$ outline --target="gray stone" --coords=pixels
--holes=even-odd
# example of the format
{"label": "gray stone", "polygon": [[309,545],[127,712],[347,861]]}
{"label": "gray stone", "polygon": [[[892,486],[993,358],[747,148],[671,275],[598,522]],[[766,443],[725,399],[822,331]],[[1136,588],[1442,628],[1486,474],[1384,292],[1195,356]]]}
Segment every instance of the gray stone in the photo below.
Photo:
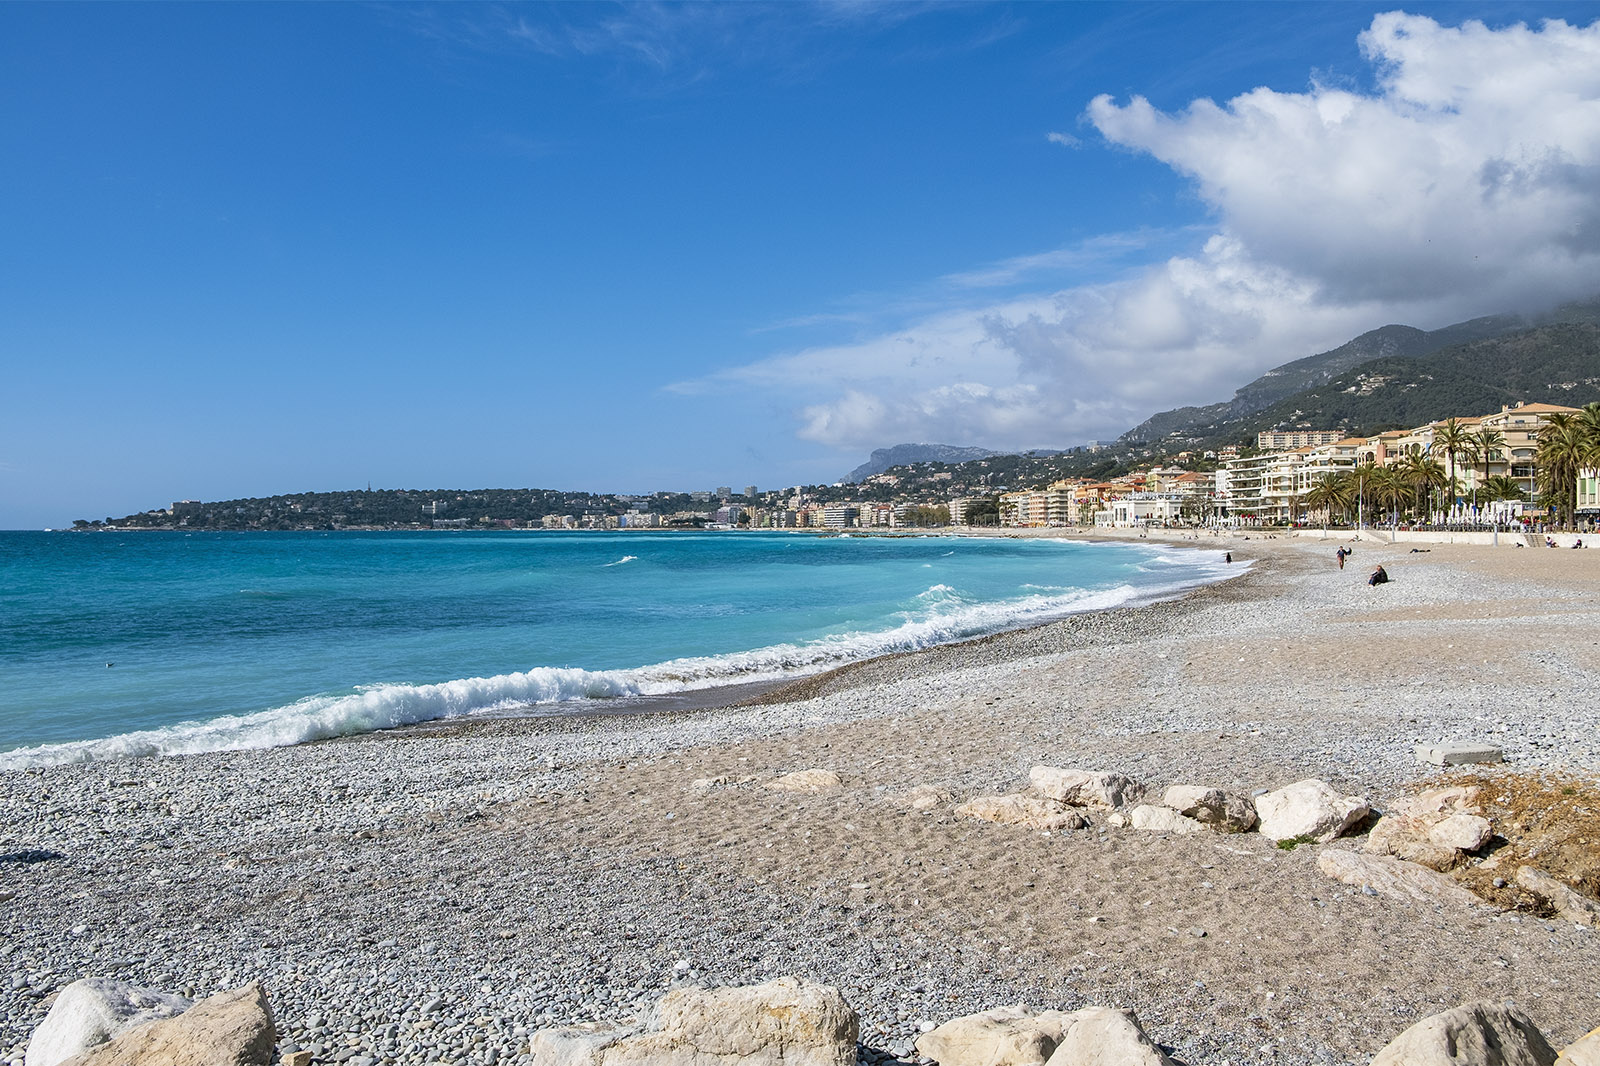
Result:
{"label": "gray stone", "polygon": [[1600,929],[1600,904],[1582,895],[1558,880],[1532,867],[1524,865],[1516,870],[1516,884],[1547,902],[1561,918]]}
{"label": "gray stone", "polygon": [[1308,838],[1320,843],[1331,841],[1363,821],[1372,811],[1364,799],[1343,795],[1323,781],[1312,779],[1295,783],[1257,797],[1254,804],[1260,819],[1259,829],[1262,834],[1277,842],[1298,838]]}
{"label": "gray stone", "polygon": [[1110,809],[1137,803],[1144,796],[1145,788],[1132,779],[1118,773],[1081,771],[1054,767],[1036,766],[1030,772],[1030,786],[1040,795],[1073,806]]}
{"label": "gray stone", "polygon": [[25,1055],[25,1066],[51,1066],[113,1039],[133,1028],[148,1022],[175,1017],[193,1005],[191,1000],[109,978],[85,978],[63,988],[49,1013],[34,1031]]}
{"label": "gray stone", "polygon": [[626,1025],[594,1024],[536,1032],[529,1043],[534,1066],[708,1066],[725,1063],[747,1066],[855,1066],[858,1018],[836,989],[785,976],[761,985],[712,989],[688,987],[671,990],[658,1002],[652,1017]]}
{"label": "gray stone", "polygon": [[1100,1006],[1073,1011],[1072,1019],[1054,1053],[1048,1061],[1048,1066],[1172,1066],[1171,1060],[1148,1038],[1131,1011]]}
{"label": "gray stone", "polygon": [[918,1039],[914,1047],[919,1054],[935,1060],[942,1066],[1043,1066],[1055,1050],[1072,1015],[1053,1010],[1039,1011],[1018,1004],[952,1019]]}
{"label": "gray stone", "polygon": [[1339,882],[1360,888],[1372,895],[1388,895],[1430,904],[1443,903],[1466,907],[1476,906],[1483,901],[1449,877],[1417,864],[1386,856],[1371,855],[1340,849],[1327,849],[1318,854],[1317,864],[1320,871]]}
{"label": "gray stone", "polygon": [[1427,763],[1440,766],[1488,763],[1498,763],[1503,761],[1503,750],[1493,744],[1458,741],[1429,745],[1418,745],[1415,749],[1417,760]]}
{"label": "gray stone", "polygon": [[1087,822],[1080,812],[1060,801],[1041,798],[1023,793],[1001,796],[981,796],[955,807],[955,814],[1003,824],[1019,825],[1044,830],[1070,830],[1082,828]]}
{"label": "gray stone", "polygon": [[1132,828],[1153,831],[1171,832],[1181,834],[1190,834],[1204,832],[1205,828],[1199,822],[1165,806],[1141,805],[1133,809],[1129,818]]}
{"label": "gray stone", "polygon": [[271,1011],[260,983],[252,984],[203,999],[177,1017],[150,1022],[131,1029],[111,1041],[65,1060],[60,1066],[269,1066],[277,1037]]}
{"label": "gray stone", "polygon": [[1408,1029],[1377,1054],[1370,1066],[1552,1066],[1557,1055],[1529,1017],[1521,1009],[1477,1001],[1424,1019]]}

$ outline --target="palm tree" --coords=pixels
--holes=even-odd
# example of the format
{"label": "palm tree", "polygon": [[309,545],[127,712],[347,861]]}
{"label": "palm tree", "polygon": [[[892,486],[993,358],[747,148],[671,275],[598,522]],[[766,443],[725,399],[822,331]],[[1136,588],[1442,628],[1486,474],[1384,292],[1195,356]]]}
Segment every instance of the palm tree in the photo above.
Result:
{"label": "palm tree", "polygon": [[1301,499],[1310,511],[1325,511],[1329,522],[1336,510],[1346,517],[1354,498],[1354,486],[1348,473],[1327,473],[1305,492]]}
{"label": "palm tree", "polygon": [[1394,466],[1370,467],[1364,478],[1366,495],[1375,505],[1388,513],[1392,525],[1398,521],[1400,509],[1412,498],[1413,490],[1410,484]]}
{"label": "palm tree", "polygon": [[1594,450],[1584,424],[1577,416],[1563,412],[1549,414],[1538,436],[1537,461],[1541,493],[1549,502],[1553,517],[1558,527],[1571,523],[1575,506],[1576,478],[1586,459],[1592,459]]}
{"label": "palm tree", "polygon": [[1446,503],[1447,512],[1453,510],[1459,489],[1456,474],[1456,462],[1458,457],[1472,454],[1475,448],[1475,442],[1470,426],[1454,417],[1445,420],[1434,433],[1431,449],[1443,451],[1448,463],[1448,497]]}
{"label": "palm tree", "polygon": [[[1483,481],[1488,481],[1490,464],[1501,459],[1500,449],[1507,443],[1504,435],[1500,430],[1481,425],[1474,437],[1474,450],[1483,468]],[[1476,497],[1478,493],[1478,485],[1474,486],[1474,502],[1476,507]]]}
{"label": "palm tree", "polygon": [[1481,488],[1480,495],[1486,500],[1491,502],[1503,500],[1522,500],[1526,498],[1521,486],[1516,479],[1505,475],[1497,475],[1486,479]]}
{"label": "palm tree", "polygon": [[1430,509],[1427,504],[1431,499],[1433,490],[1445,486],[1447,477],[1446,472],[1437,460],[1422,452],[1410,452],[1395,466],[1400,475],[1416,491],[1419,517],[1426,515]]}

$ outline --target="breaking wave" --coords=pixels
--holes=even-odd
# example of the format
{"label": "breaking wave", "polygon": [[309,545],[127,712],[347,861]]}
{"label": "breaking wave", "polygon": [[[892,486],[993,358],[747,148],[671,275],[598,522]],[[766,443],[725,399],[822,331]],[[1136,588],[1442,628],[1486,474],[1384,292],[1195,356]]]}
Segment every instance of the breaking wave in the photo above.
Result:
{"label": "breaking wave", "polygon": [[126,733],[102,739],[26,747],[0,753],[0,770],[136,757],[275,747],[364,733],[444,718],[508,712],[543,705],[572,704],[575,711],[586,701],[663,695],[724,685],[789,679],[869,657],[921,649],[1083,612],[1102,610],[1169,596],[1210,580],[1191,557],[1189,570],[1171,583],[1142,587],[1124,584],[1101,590],[1030,588],[1029,594],[1005,601],[971,602],[949,585],[936,584],[914,596],[888,629],[841,632],[806,642],[780,644],[721,655],[681,658],[631,669],[592,670],[570,667],[540,667],[521,672],[419,684],[374,684],[341,693],[316,695],[267,710]]}
{"label": "breaking wave", "polygon": [[[578,711],[589,701],[661,695],[741,683],[791,679],[860,659],[925,648],[1081,613],[1161,599],[1241,570],[1221,563],[1221,552],[1151,554],[1138,570],[1173,570],[1172,580],[1086,591],[1077,587],[1021,586],[1026,594],[1007,600],[969,600],[948,584],[934,584],[908,599],[905,608],[882,628],[834,633],[818,639],[607,671],[545,665],[521,672],[432,683],[382,683],[302,699],[264,711],[230,715],[84,741],[25,747],[0,753],[0,771],[134,757],[284,746],[467,715],[524,711],[538,706],[553,712]],[[627,554],[609,567],[636,559]]]}

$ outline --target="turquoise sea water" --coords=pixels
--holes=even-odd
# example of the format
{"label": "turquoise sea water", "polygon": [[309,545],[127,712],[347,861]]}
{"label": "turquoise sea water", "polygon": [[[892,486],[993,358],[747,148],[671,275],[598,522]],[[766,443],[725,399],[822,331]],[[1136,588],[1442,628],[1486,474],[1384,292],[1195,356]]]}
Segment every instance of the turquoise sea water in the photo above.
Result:
{"label": "turquoise sea water", "polygon": [[923,647],[1064,615],[1161,596],[1224,576],[1221,553],[1153,545],[939,537],[882,538],[733,533],[17,533],[0,533],[0,769],[132,755],[273,746],[445,717],[635,696],[794,676],[868,656]]}

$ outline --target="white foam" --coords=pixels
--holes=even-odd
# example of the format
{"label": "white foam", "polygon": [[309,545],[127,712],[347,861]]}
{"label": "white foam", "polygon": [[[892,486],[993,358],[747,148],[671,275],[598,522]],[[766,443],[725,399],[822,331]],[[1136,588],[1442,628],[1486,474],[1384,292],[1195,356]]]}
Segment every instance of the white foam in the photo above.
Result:
{"label": "white foam", "polygon": [[1040,590],[1010,601],[969,602],[948,585],[935,584],[917,595],[897,626],[884,630],[841,633],[802,643],[787,643],[723,655],[682,658],[632,669],[599,671],[544,666],[523,672],[426,684],[383,684],[366,686],[349,693],[313,696],[281,707],[87,741],[42,745],[0,753],[0,770],[135,757],[274,747],[361,733],[433,720],[542,704],[668,694],[724,685],[787,679],[824,670],[849,661],[914,650],[1074,614],[1168,596],[1196,584],[1194,569],[1172,584],[1140,588],[1125,584],[1103,590]]}
{"label": "white foam", "polygon": [[626,555],[621,558],[611,563],[603,564],[606,567],[611,567],[621,565],[632,561],[636,561],[637,557],[632,555]]}

